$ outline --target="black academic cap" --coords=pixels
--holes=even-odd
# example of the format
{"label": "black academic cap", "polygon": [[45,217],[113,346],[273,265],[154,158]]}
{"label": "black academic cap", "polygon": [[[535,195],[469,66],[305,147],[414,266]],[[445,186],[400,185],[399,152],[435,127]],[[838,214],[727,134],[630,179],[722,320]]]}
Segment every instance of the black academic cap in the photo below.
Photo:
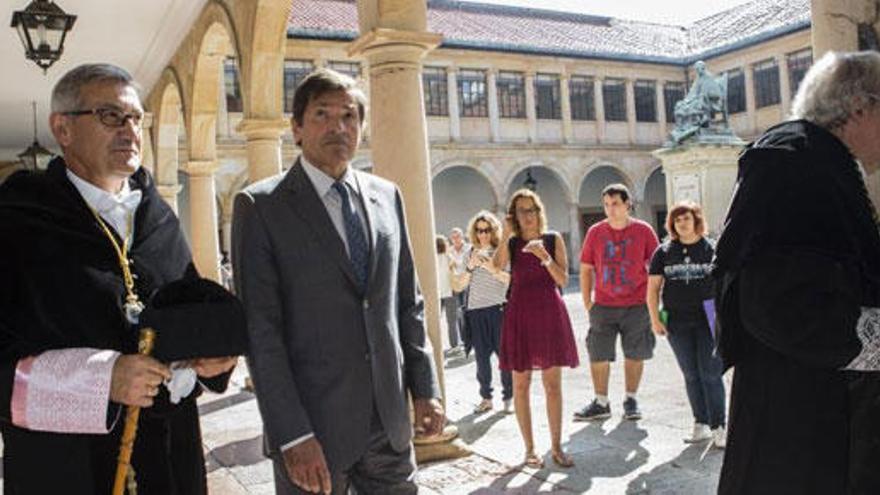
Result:
{"label": "black academic cap", "polygon": [[234,356],[245,354],[247,349],[246,321],[242,305],[236,297],[218,284],[208,279],[196,278],[186,278],[166,284],[155,292],[140,316],[141,327],[151,327],[157,332],[152,355],[160,361],[167,362],[200,358]]}

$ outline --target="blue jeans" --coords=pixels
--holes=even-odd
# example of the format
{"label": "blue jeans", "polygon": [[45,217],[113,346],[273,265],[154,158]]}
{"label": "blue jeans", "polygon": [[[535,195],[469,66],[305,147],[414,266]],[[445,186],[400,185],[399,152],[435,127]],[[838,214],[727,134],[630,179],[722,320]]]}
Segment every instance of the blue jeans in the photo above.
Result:
{"label": "blue jeans", "polygon": [[[484,399],[491,399],[493,390],[492,385],[492,377],[491,356],[494,352],[497,356],[500,351],[500,343],[503,314],[503,305],[497,305],[489,307],[465,311],[466,321],[471,333],[477,368],[477,377],[480,387],[480,396]],[[513,396],[512,382],[512,375],[510,371],[500,370],[502,386],[502,399],[507,400]]]}
{"label": "blue jeans", "polygon": [[667,325],[668,339],[684,377],[688,399],[696,422],[708,425],[712,428],[725,425],[725,393],[722,378],[723,365],[721,359],[714,351],[714,341],[704,312],[700,308],[699,312],[687,313],[670,311]]}

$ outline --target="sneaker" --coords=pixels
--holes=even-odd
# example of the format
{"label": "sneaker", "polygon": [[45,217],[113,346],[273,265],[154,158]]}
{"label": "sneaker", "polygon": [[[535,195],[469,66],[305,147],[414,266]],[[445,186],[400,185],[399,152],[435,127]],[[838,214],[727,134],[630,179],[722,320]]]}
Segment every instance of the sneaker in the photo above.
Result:
{"label": "sneaker", "polygon": [[627,397],[623,403],[624,411],[623,418],[629,420],[638,420],[642,418],[642,414],[638,407],[637,400],[631,397]]}
{"label": "sneaker", "polygon": [[713,433],[710,429],[708,425],[700,423],[694,423],[692,435],[688,438],[684,439],[684,443],[697,443],[712,439],[713,439]]}
{"label": "sneaker", "polygon": [[509,414],[513,412],[512,403],[512,399],[505,399],[503,402],[503,412],[507,414]]}
{"label": "sneaker", "polygon": [[474,413],[479,414],[489,411],[493,409],[492,401],[489,399],[483,399],[474,409]]}
{"label": "sneaker", "polygon": [[574,421],[589,421],[609,418],[611,415],[610,404],[603,406],[599,404],[597,400],[594,399],[593,401],[582,409],[574,413]]}
{"label": "sneaker", "polygon": [[726,429],[724,426],[720,426],[712,430],[713,446],[720,449],[724,449],[726,446]]}

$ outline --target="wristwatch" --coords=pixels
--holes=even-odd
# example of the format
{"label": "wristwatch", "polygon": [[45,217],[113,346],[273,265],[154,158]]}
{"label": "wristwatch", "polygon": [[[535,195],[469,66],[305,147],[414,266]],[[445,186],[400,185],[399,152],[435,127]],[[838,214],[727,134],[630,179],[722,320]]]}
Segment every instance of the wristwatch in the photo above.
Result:
{"label": "wristwatch", "polygon": [[541,260],[541,265],[545,267],[549,266],[552,262],[552,257],[548,256],[548,258],[542,261]]}

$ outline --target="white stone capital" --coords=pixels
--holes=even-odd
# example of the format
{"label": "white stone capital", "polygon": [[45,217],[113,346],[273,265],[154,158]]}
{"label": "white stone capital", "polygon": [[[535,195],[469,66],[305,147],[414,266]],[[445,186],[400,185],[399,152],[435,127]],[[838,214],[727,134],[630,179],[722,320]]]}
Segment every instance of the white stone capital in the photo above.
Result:
{"label": "white stone capital", "polygon": [[286,119],[266,119],[248,118],[242,120],[236,127],[236,131],[245,136],[248,141],[255,140],[270,140],[279,139],[284,132],[289,128],[290,124]]}
{"label": "white stone capital", "polygon": [[182,185],[178,184],[157,184],[157,189],[159,193],[163,198],[176,197],[180,193],[182,189]]}
{"label": "white stone capital", "polygon": [[215,160],[194,160],[186,163],[181,167],[181,171],[191,176],[209,176],[218,170],[219,166]]}
{"label": "white stone capital", "polygon": [[412,31],[384,28],[375,28],[359,37],[349,45],[348,52],[351,57],[362,55],[368,58],[371,71],[388,67],[382,67],[390,64],[397,65],[404,65],[415,64],[417,68],[420,61],[425,54],[439,45],[443,38],[442,34],[416,31]]}

